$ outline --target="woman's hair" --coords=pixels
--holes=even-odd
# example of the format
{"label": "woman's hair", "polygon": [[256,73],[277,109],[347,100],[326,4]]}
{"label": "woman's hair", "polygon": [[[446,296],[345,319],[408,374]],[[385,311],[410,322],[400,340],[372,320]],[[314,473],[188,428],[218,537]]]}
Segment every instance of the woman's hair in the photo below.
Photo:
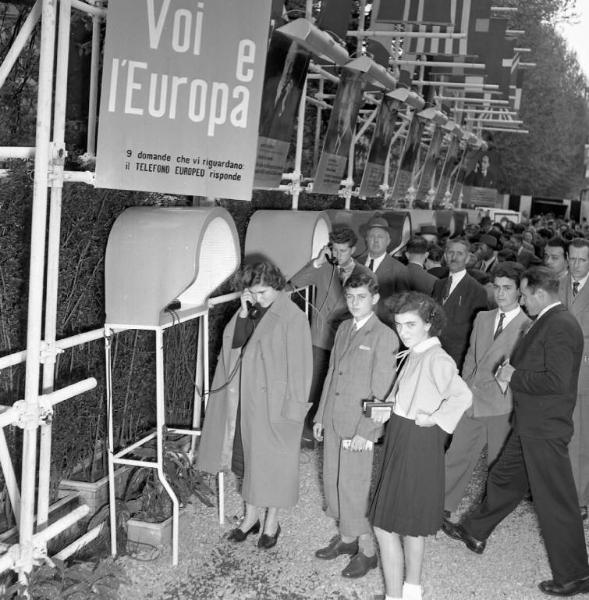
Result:
{"label": "woman's hair", "polygon": [[386,301],[386,305],[393,315],[409,312],[416,312],[425,323],[430,323],[431,327],[429,332],[431,336],[438,336],[442,331],[446,324],[446,316],[441,306],[432,298],[421,292],[410,291],[394,295]]}
{"label": "woman's hair", "polygon": [[234,287],[238,290],[242,290],[257,285],[265,285],[271,287],[276,290],[283,290],[286,284],[286,280],[283,274],[274,264],[269,261],[263,261],[252,263],[243,263],[234,278]]}

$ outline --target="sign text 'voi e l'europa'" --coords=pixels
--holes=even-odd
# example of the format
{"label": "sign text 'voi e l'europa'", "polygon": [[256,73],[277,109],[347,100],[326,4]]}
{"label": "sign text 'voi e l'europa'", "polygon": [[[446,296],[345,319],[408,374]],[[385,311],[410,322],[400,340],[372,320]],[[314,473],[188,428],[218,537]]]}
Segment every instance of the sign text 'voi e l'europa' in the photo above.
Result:
{"label": "sign text 'voi e l'europa'", "polygon": [[270,0],[121,0],[109,0],[98,138],[96,177],[98,187],[152,191],[242,199],[251,199],[266,49]]}

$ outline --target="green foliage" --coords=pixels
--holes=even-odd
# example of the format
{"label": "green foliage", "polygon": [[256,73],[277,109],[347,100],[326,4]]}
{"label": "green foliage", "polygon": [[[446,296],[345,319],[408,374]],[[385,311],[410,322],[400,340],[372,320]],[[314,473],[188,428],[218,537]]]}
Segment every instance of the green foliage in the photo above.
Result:
{"label": "green foliage", "polygon": [[57,569],[45,564],[35,567],[32,572],[27,586],[16,584],[7,589],[3,597],[7,600],[25,598],[33,600],[119,600],[118,589],[122,583],[129,583],[122,567],[114,559],[109,558],[96,562],[78,562],[68,566],[60,561],[55,561]]}
{"label": "green foliage", "polygon": [[[181,507],[189,503],[195,496],[208,507],[213,506],[214,493],[207,485],[202,474],[194,467],[186,445],[186,440],[182,438],[172,439],[168,436],[165,441],[163,467],[166,478],[177,498]],[[125,501],[132,517],[149,522],[161,522],[172,515],[172,503],[166,491],[160,483],[155,469],[136,467],[129,477],[124,496]],[[156,452],[155,443],[137,449],[134,453],[142,460],[148,460],[152,462],[156,459]]]}
{"label": "green foliage", "polygon": [[518,46],[531,48],[531,54],[524,55],[523,61],[536,63],[536,67],[526,69],[520,115],[530,135],[519,135],[504,133],[494,134],[492,142],[501,157],[505,174],[505,191],[510,193],[563,198],[578,197],[579,191],[584,185],[583,152],[589,130],[589,115],[585,97],[587,81],[582,72],[575,55],[568,51],[565,42],[555,29],[555,22],[570,18],[574,11],[574,1],[541,0],[527,1],[514,0],[509,4],[518,5],[519,12],[510,27],[525,30],[525,34],[518,42]]}

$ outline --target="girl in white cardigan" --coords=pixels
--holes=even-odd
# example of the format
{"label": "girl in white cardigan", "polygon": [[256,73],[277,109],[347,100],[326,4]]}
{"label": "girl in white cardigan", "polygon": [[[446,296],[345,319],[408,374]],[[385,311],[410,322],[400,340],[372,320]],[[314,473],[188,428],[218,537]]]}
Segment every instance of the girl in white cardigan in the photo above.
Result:
{"label": "girl in white cardigan", "polygon": [[408,349],[398,361],[399,367],[397,379],[387,401],[393,404],[392,411],[386,416],[379,415],[372,418],[378,422],[389,421],[386,429],[383,456],[377,476],[377,483],[369,513],[379,545],[386,590],[386,600],[422,600],[421,574],[425,545],[425,536],[435,534],[442,524],[444,493],[444,450],[447,436],[452,433],[465,410],[472,404],[472,393],[460,377],[453,359],[443,350],[437,337],[446,323],[442,308],[430,297],[417,292],[408,292],[392,298],[388,306],[394,314],[395,327],[400,339]]}

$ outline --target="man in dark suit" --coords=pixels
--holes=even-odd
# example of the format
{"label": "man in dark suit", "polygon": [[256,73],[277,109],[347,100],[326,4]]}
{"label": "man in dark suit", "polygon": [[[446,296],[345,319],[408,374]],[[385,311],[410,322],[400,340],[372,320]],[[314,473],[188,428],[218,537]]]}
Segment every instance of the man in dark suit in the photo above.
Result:
{"label": "man in dark suit", "polygon": [[444,520],[443,530],[449,536],[462,541],[474,552],[483,553],[487,539],[496,526],[517,507],[529,488],[532,494],[553,577],[539,584],[540,590],[548,595],[567,596],[589,592],[589,568],[583,528],[567,446],[573,433],[572,415],[576,400],[577,384],[583,348],[583,334],[576,320],[559,301],[557,278],[547,267],[534,267],[523,273],[521,285],[522,300],[530,316],[538,315],[536,320],[515,349],[510,362],[506,361],[496,372],[497,381],[503,386],[511,385],[514,401],[513,429],[499,458],[489,473],[485,499],[460,525]]}
{"label": "man in dark suit", "polygon": [[420,236],[415,236],[409,240],[404,251],[408,262],[407,267],[409,278],[409,283],[411,291],[418,291],[431,296],[434,284],[438,280],[435,276],[427,272],[424,268],[424,263],[428,256],[428,245],[425,239]]}
{"label": "man in dark suit", "polygon": [[391,240],[389,225],[386,219],[376,215],[366,225],[366,244],[368,251],[357,259],[359,263],[363,265],[376,274],[380,292],[380,298],[376,312],[378,317],[387,324],[392,323],[385,305],[385,300],[394,294],[410,289],[407,267],[387,253]]}
{"label": "man in dark suit", "polygon": [[522,234],[515,233],[511,238],[511,242],[516,252],[517,256],[517,261],[525,267],[526,269],[532,266],[541,264],[542,261],[531,251],[526,249],[523,245],[523,238]]}
{"label": "man in dark suit", "polygon": [[487,463],[489,467],[495,462],[511,429],[512,393],[508,388],[504,394],[494,377],[497,367],[510,357],[513,349],[530,322],[519,306],[519,289],[522,266],[516,263],[498,264],[493,274],[493,291],[497,309],[479,312],[476,316],[462,372],[463,378],[473,393],[473,404],[464,414],[454,432],[451,444],[445,455],[446,475],[445,479],[446,487],[444,508],[449,513],[454,512],[463,496],[483,448],[487,446]]}
{"label": "man in dark suit", "polygon": [[449,270],[449,276],[439,280],[434,284],[433,296],[443,307],[446,314],[448,323],[441,335],[440,340],[444,349],[455,361],[459,371],[461,371],[468,345],[474,319],[478,312],[488,308],[487,294],[485,288],[466,272],[466,264],[470,250],[470,243],[464,239],[448,240],[446,248],[445,257]]}

